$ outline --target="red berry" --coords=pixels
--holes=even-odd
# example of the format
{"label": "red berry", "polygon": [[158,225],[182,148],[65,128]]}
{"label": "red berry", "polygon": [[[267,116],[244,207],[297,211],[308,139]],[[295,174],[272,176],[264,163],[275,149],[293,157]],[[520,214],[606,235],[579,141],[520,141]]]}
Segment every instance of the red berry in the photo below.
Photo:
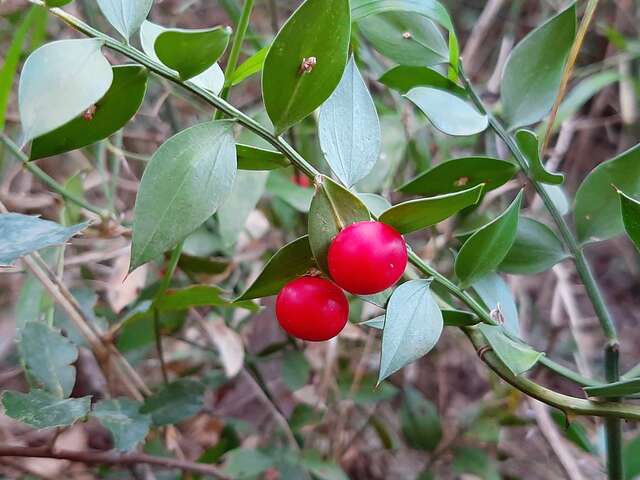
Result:
{"label": "red berry", "polygon": [[348,319],[349,309],[348,301],[342,290],[328,280],[316,277],[305,276],[294,280],[286,284],[277,296],[276,305],[276,315],[282,328],[294,337],[310,341],[326,341],[336,336],[344,327]]}
{"label": "red berry", "polygon": [[400,233],[390,226],[380,222],[372,221],[364,221],[352,224],[341,230],[332,242],[328,251],[328,259],[329,273],[336,284],[349,292],[362,295],[378,293],[390,287],[400,279],[404,272],[408,260],[406,245]]}
{"label": "red berry", "polygon": [[292,177],[293,182],[299,186],[305,188],[307,188],[311,186],[311,182],[309,178],[305,175],[301,174],[294,174]]}

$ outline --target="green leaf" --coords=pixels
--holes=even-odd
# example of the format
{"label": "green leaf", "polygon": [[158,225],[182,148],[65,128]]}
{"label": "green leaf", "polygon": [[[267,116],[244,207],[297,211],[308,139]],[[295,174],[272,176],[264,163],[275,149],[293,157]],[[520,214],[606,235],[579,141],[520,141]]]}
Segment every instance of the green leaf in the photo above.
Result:
{"label": "green leaf", "polygon": [[40,47],[29,56],[24,65],[20,76],[18,101],[25,142],[62,126],[82,113],[102,98],[111,85],[113,77],[112,68],[101,53],[102,41],[94,39],[58,40]]}
{"label": "green leaf", "polygon": [[212,66],[223,54],[227,46],[231,32],[230,27],[217,27],[208,29],[166,29],[159,34],[154,43],[154,49],[161,62],[170,68],[177,71],[183,80],[192,78],[202,73]]}
{"label": "green leaf", "polygon": [[546,170],[542,162],[540,155],[538,138],[536,134],[529,130],[521,129],[516,132],[515,137],[518,146],[526,158],[530,168],[533,179],[539,182],[554,185],[561,185],[564,181],[564,173],[553,173]]}
{"label": "green leaf", "polygon": [[[274,40],[264,61],[262,80],[262,89],[266,110],[275,128],[275,133],[279,134],[311,113],[326,100],[338,84],[347,63],[351,24],[348,0],[306,0],[293,14],[281,29]],[[315,57],[315,65],[305,72],[302,68],[303,61]]]}
{"label": "green leaf", "polygon": [[82,398],[62,399],[48,392],[41,390],[31,390],[28,394],[10,391],[6,391],[2,396],[2,404],[8,417],[20,421],[38,429],[69,426],[88,414],[90,407],[91,397],[87,396]]}
{"label": "green leaf", "polygon": [[474,205],[480,200],[484,186],[481,184],[474,187],[458,192],[431,197],[407,201],[392,207],[381,215],[379,221],[390,225],[403,234],[419,230],[436,224],[446,219],[465,208]]}
{"label": "green leaf", "polygon": [[399,286],[392,295],[387,306],[385,323],[382,340],[380,369],[378,383],[403,367],[428,353],[436,344],[441,334],[443,327],[442,315],[438,306],[430,291],[430,280],[411,280]]}
{"label": "green leaf", "polygon": [[384,329],[385,315],[383,314],[360,323],[357,325],[362,325],[380,330]]}
{"label": "green leaf", "polygon": [[376,194],[368,193],[357,193],[358,198],[362,201],[371,213],[375,216],[379,216],[385,211],[392,207],[391,206],[390,202],[385,198],[380,195]]}
{"label": "green leaf", "polygon": [[142,23],[146,18],[149,13],[154,0],[97,0],[98,6],[107,19],[111,24],[125,39],[128,43],[131,36],[138,31]]}
{"label": "green leaf", "polygon": [[338,387],[343,398],[349,398],[358,405],[367,406],[373,406],[385,401],[389,400],[397,394],[398,390],[394,385],[387,381],[376,384],[376,378],[372,375],[365,374],[360,381],[360,388],[354,393],[350,391],[353,384],[353,372],[349,372],[342,370],[338,378]]}
{"label": "green leaf", "polygon": [[640,251],[640,202],[622,192],[619,189],[617,192],[619,196],[622,216],[624,227],[627,234],[639,251]]}
{"label": "green leaf", "polygon": [[556,99],[565,62],[574,39],[576,28],[576,6],[573,2],[568,8],[553,17],[525,37],[512,51],[505,66],[500,93],[506,119],[511,129],[532,124],[540,120],[548,113]]}
{"label": "green leaf", "polygon": [[403,434],[410,447],[421,450],[432,451],[437,447],[442,437],[442,430],[439,416],[435,405],[424,397],[419,391],[411,387],[407,387],[404,392],[403,403],[400,412],[401,425]]}
{"label": "green leaf", "polygon": [[68,4],[72,2],[74,0],[45,0],[45,5],[48,7],[60,7]]}
{"label": "green leaf", "polygon": [[323,176],[322,181],[314,196],[309,210],[308,221],[309,242],[318,267],[328,273],[327,254],[330,243],[342,228],[353,223],[370,220],[370,214],[366,207],[358,197],[329,178]]}
{"label": "green leaf", "polygon": [[516,237],[513,245],[499,267],[501,271],[518,274],[537,274],[547,270],[560,261],[570,257],[561,241],[548,226],[530,218],[521,216],[518,223]]}
{"label": "green leaf", "polygon": [[305,213],[309,211],[310,206],[314,193],[313,189],[300,186],[292,182],[291,178],[280,172],[272,172],[267,181],[267,191],[282,200],[297,211]]}
{"label": "green leaf", "polygon": [[624,229],[620,203],[616,191],[613,186],[632,197],[640,194],[640,144],[639,144],[611,159],[600,164],[589,173],[576,192],[574,209],[577,235],[580,242],[584,243],[609,239],[622,233]]}
{"label": "green leaf", "polygon": [[501,476],[495,463],[482,449],[470,447],[456,447],[454,450],[453,469],[458,475],[463,474],[470,474],[483,480],[501,480]]}
{"label": "green leaf", "polygon": [[64,227],[56,223],[33,216],[14,213],[0,214],[0,261],[0,265],[9,265],[19,258],[44,248],[65,243],[73,236],[87,227],[89,222],[82,223],[68,227]]}
{"label": "green leaf", "polygon": [[289,166],[290,162],[283,154],[277,151],[264,149],[248,145],[236,144],[237,158],[237,163],[238,169],[247,170],[271,170]]}
{"label": "green leaf", "polygon": [[[203,72],[192,78],[188,81],[199,87],[208,90],[217,95],[222,89],[225,81],[224,74],[217,63],[214,63]],[[145,20],[140,29],[140,40],[142,48],[146,55],[158,63],[162,63],[155,51],[155,40],[163,33],[171,30]],[[177,74],[179,72],[173,71]]]}
{"label": "green leaf", "polygon": [[551,417],[556,424],[563,433],[565,437],[585,452],[592,454],[597,454],[597,450],[590,440],[587,430],[581,422],[577,421],[572,421],[570,424],[568,418],[562,411],[555,409],[551,409]]}
{"label": "green leaf", "polygon": [[465,326],[471,326],[477,324],[480,320],[471,312],[454,309],[441,309],[442,314],[445,327],[446,326],[452,326],[456,327]]}
{"label": "green leaf", "polygon": [[632,396],[640,393],[640,377],[628,380],[623,380],[599,386],[585,387],[584,390],[586,394],[590,397],[615,398],[619,397]]}
{"label": "green leaf", "polygon": [[640,436],[636,436],[631,440],[625,443],[623,450],[624,476],[624,480],[632,480],[637,478],[640,473]]}
{"label": "green leaf", "polygon": [[173,424],[197,414],[203,408],[205,388],[201,382],[189,379],[180,379],[165,386],[156,393],[151,396],[146,398],[144,404],[140,410],[141,414],[150,414],[154,426],[163,426]]}
{"label": "green leaf", "polygon": [[140,413],[141,404],[128,398],[118,398],[116,399],[102,400],[96,404],[91,415],[95,418],[106,428],[110,431],[113,437],[115,449],[121,451],[125,452],[133,450],[136,446],[146,438],[151,422],[151,417]]}
{"label": "green leaf", "polygon": [[558,211],[562,216],[566,215],[570,209],[569,200],[565,191],[563,187],[558,185],[553,185],[541,184],[542,187],[546,192],[550,199],[552,203]]}
{"label": "green leaf", "polygon": [[292,391],[298,390],[307,384],[311,371],[311,367],[305,356],[302,352],[287,350],[284,354],[282,360],[282,379],[286,386]]}
{"label": "green leaf", "polygon": [[230,77],[226,82],[227,87],[235,86],[251,76],[261,71],[263,67],[264,61],[270,47],[264,47],[247,59],[240,65],[236,68]]}
{"label": "green leaf", "polygon": [[487,116],[477,111],[471,104],[459,97],[446,91],[428,87],[414,87],[405,96],[420,108],[427,117],[434,127],[446,134],[454,136],[465,136],[477,134],[485,130],[488,125]]}
{"label": "green leaf", "polygon": [[543,354],[534,350],[530,346],[514,340],[507,336],[502,327],[485,324],[479,324],[478,327],[497,356],[514,375],[520,375],[533,367],[538,361]]}
{"label": "green leaf", "polygon": [[399,12],[387,12],[365,18],[357,22],[359,30],[378,52],[398,64],[412,66],[428,66],[446,63],[448,59],[448,47],[437,26],[429,19],[423,16],[408,12]]}
{"label": "green leaf", "polygon": [[290,281],[306,273],[309,269],[314,267],[315,263],[309,242],[309,237],[306,235],[295,240],[284,246],[275,253],[267,263],[258,277],[252,284],[237,300],[245,300],[270,296],[278,293],[283,286]]}
{"label": "green leaf", "polygon": [[300,461],[301,466],[310,472],[320,480],[349,480],[349,478],[339,465],[330,461],[322,459],[318,453],[314,452],[304,452]]}
{"label": "green leaf", "polygon": [[159,147],[147,165],[141,180],[136,199],[134,214],[131,270],[155,258],[185,238],[213,214],[231,191],[236,173],[236,154],[231,122],[222,120],[199,124],[179,132]]}
{"label": "green leaf", "polygon": [[73,150],[91,144],[107,137],[119,130],[135,115],[143,101],[147,84],[147,68],[137,65],[124,65],[113,67],[113,82],[105,95],[94,104],[96,108],[90,120],[81,115],[62,126],[44,135],[35,138],[32,144],[30,155],[31,160],[37,159]]}
{"label": "green leaf", "polygon": [[508,208],[498,217],[476,231],[462,246],[455,261],[455,271],[464,289],[478,279],[496,270],[511,248],[515,240],[522,197],[522,190]]}
{"label": "green leaf", "polygon": [[364,81],[352,56],[337,87],[320,109],[318,128],[319,141],[325,158],[334,173],[345,186],[350,187],[363,178],[371,171],[380,156],[381,138],[380,126],[375,106]]}
{"label": "green leaf", "polygon": [[50,392],[59,398],[65,398],[69,396],[74,386],[76,378],[76,370],[73,364],[78,356],[78,350],[68,339],[55,330],[44,324],[31,321],[27,323],[20,333],[19,347],[21,354],[30,373]]}
{"label": "green leaf", "polygon": [[442,90],[448,91],[459,96],[466,96],[465,90],[435,70],[424,66],[397,65],[384,73],[378,81],[389,87],[399,91],[404,94],[415,87],[424,86],[431,87]]}
{"label": "green leaf", "polygon": [[487,308],[491,311],[499,310],[504,320],[504,326],[506,330],[517,337],[520,335],[519,319],[518,312],[514,296],[511,290],[504,280],[497,273],[491,273],[474,281],[472,286]]}
{"label": "green leaf", "polygon": [[242,308],[254,311],[258,311],[258,306],[251,302],[235,302],[222,296],[225,293],[220,287],[212,285],[191,285],[187,287],[179,289],[169,289],[159,298],[154,302],[153,307],[160,311],[181,310],[198,307],[209,306],[233,308]]}
{"label": "green leaf", "polygon": [[273,466],[274,462],[273,458],[258,450],[246,448],[237,448],[226,453],[226,460],[224,468],[225,473],[230,477],[237,480],[248,480],[253,479]]}
{"label": "green leaf", "polygon": [[518,169],[516,165],[510,162],[489,157],[464,157],[449,160],[435,166],[403,185],[398,189],[404,193],[430,196],[461,191],[484,183],[484,193],[499,187],[505,183],[515,175]]}

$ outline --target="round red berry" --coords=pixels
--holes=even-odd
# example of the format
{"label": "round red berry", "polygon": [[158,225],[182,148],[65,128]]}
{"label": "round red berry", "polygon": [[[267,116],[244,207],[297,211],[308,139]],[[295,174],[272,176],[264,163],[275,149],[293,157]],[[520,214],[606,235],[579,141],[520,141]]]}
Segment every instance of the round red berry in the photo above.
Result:
{"label": "round red berry", "polygon": [[276,316],[282,328],[291,335],[303,340],[314,341],[326,341],[336,336],[344,327],[348,319],[349,309],[348,301],[343,291],[331,282],[325,279],[317,277],[306,276],[294,280],[286,284],[277,296],[276,305]]}
{"label": "round red berry", "polygon": [[328,252],[328,261],[329,273],[336,284],[349,292],[362,295],[378,293],[390,287],[400,279],[404,272],[408,260],[406,245],[400,233],[390,226],[380,222],[372,221],[364,221],[352,224],[340,231],[330,245]]}

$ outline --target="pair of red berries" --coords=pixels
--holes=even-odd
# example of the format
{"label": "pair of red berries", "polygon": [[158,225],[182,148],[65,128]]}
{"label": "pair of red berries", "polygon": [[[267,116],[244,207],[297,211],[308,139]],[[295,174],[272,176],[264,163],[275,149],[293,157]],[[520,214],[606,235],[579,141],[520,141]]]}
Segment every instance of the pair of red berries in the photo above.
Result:
{"label": "pair of red berries", "polygon": [[328,280],[319,277],[305,276],[292,281],[285,285],[278,295],[276,303],[276,315],[282,328],[294,337],[310,341],[323,341],[333,338],[343,329],[348,319],[349,307],[348,301],[341,288],[353,294],[364,295],[378,293],[388,288],[397,282],[404,272],[407,262],[407,252],[406,245],[401,235],[393,228],[383,223],[374,221],[364,221],[352,224],[340,231],[330,245],[327,259],[330,275],[335,284]]}

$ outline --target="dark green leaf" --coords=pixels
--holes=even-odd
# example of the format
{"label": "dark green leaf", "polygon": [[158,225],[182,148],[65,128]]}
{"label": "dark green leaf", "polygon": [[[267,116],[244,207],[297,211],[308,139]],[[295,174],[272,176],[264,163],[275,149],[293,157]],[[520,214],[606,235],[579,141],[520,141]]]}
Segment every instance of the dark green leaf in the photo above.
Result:
{"label": "dark green leaf", "polygon": [[370,215],[366,207],[357,196],[327,177],[323,176],[322,181],[314,196],[310,207],[308,219],[309,242],[318,267],[328,273],[326,257],[330,243],[342,228],[356,222],[370,220]]}
{"label": "dark green leaf", "polygon": [[140,413],[141,404],[128,398],[116,398],[118,399],[103,400],[97,403],[93,409],[92,416],[98,420],[102,425],[110,431],[113,437],[115,449],[121,451],[131,451],[141,442],[145,439],[150,427],[151,417]]}
{"label": "dark green leaf", "polygon": [[213,275],[223,273],[229,267],[230,261],[227,259],[222,258],[194,256],[183,253],[180,257],[178,264],[179,268],[187,273],[204,274]]}
{"label": "dark green leaf", "polygon": [[569,420],[565,414],[561,411],[553,408],[550,413],[553,420],[562,432],[564,433],[565,437],[585,452],[593,454],[597,454],[597,449],[591,442],[587,431],[583,424],[576,420],[569,423]]}
{"label": "dark green leaf", "polygon": [[485,324],[479,324],[478,327],[495,353],[510,371],[515,375],[520,375],[533,367],[538,361],[543,354],[534,350],[530,346],[512,339],[507,335],[502,327]]}
{"label": "dark green leaf", "polygon": [[19,258],[23,256],[44,248],[65,243],[73,236],[88,226],[90,222],[87,222],[69,227],[64,227],[56,223],[36,217],[15,213],[0,214],[0,265],[9,265]]}
{"label": "dark green leaf", "polygon": [[619,197],[623,222],[626,233],[633,242],[637,249],[640,251],[640,202],[633,198],[618,190]]}
{"label": "dark green leaf", "polygon": [[19,343],[20,352],[31,374],[50,392],[59,398],[65,398],[69,396],[75,383],[76,371],[73,365],[78,356],[78,350],[68,339],[55,330],[44,324],[31,321],[27,323],[21,332]]}
{"label": "dark green leaf", "polygon": [[624,380],[599,386],[585,387],[584,390],[588,396],[593,397],[612,398],[630,396],[640,393],[640,377],[628,380]]}
{"label": "dark green leaf", "polygon": [[386,57],[401,65],[418,66],[426,66],[446,63],[448,59],[448,47],[437,26],[430,20],[423,16],[408,12],[386,12],[376,15],[367,17],[358,22],[359,30],[373,46],[377,50]]}
{"label": "dark green leaf", "polygon": [[290,281],[304,274],[311,268],[315,266],[315,261],[312,254],[308,236],[303,236],[286,245],[276,252],[266,265],[258,277],[252,284],[237,300],[245,300],[269,296],[278,293],[283,286]]}
{"label": "dark green leaf", "polygon": [[130,38],[140,27],[142,23],[146,18],[153,4],[153,0],[97,0],[98,5],[105,16],[111,24],[125,39],[128,43]]}
{"label": "dark green leaf", "polygon": [[319,140],[325,158],[334,173],[345,186],[350,187],[363,178],[371,171],[379,157],[381,145],[380,125],[374,103],[352,57],[347,66],[340,82],[329,98],[320,109],[318,129]]}
{"label": "dark green leaf", "polygon": [[491,273],[474,281],[472,286],[488,309],[492,311],[498,310],[504,321],[504,326],[506,330],[517,337],[520,335],[519,321],[518,312],[514,296],[511,290],[504,280],[497,273]]}
{"label": "dark green leaf", "polygon": [[315,191],[311,188],[302,187],[296,184],[289,178],[279,172],[272,172],[267,181],[267,191],[284,201],[288,205],[301,212],[308,212]]}
{"label": "dark green leaf", "polygon": [[30,55],[24,64],[20,78],[18,101],[25,142],[55,129],[67,123],[85,111],[102,98],[112,83],[113,75],[111,66],[101,53],[102,41],[95,39],[73,39],[56,41],[40,47]]}
{"label": "dark green leaf", "polygon": [[[351,22],[348,0],[306,0],[293,14],[284,25],[274,40],[264,61],[262,84],[264,101],[267,112],[275,128],[275,133],[279,134],[311,113],[328,98],[340,81],[347,62]],[[306,69],[302,68],[304,62],[313,57],[316,64]]]}
{"label": "dark green leaf", "polygon": [[167,66],[177,71],[183,80],[192,78],[202,73],[212,66],[223,54],[227,46],[231,32],[230,27],[216,27],[208,29],[167,29],[158,35],[154,44],[154,49],[161,62]]}
{"label": "dark green leaf", "polygon": [[264,149],[248,145],[236,144],[237,160],[238,169],[249,170],[272,170],[288,166],[291,164],[282,153],[276,151]]}
{"label": "dark green leaf", "polygon": [[636,436],[624,445],[623,456],[625,480],[632,480],[637,478],[640,473],[640,436]]}
{"label": "dark green leaf", "polygon": [[501,98],[506,119],[511,129],[532,124],[542,119],[550,110],[556,98],[565,62],[574,39],[576,27],[576,6],[573,2],[568,8],[558,14],[530,33],[513,49],[506,63],[501,85]]}
{"label": "dark green leaf", "polygon": [[351,398],[356,404],[366,406],[372,406],[384,401],[389,400],[397,394],[398,390],[393,384],[385,381],[377,385],[375,376],[371,375],[364,375],[361,380],[359,387],[355,393],[351,392],[354,378],[351,372],[342,372],[338,379],[338,385],[341,395],[345,398]]}
{"label": "dark green leaf", "polygon": [[504,272],[520,274],[534,274],[544,272],[554,265],[570,256],[566,251],[562,242],[548,226],[530,218],[521,216],[518,223],[516,237],[512,247],[500,265],[499,269]]}
{"label": "dark green leaf", "polygon": [[229,451],[226,455],[226,460],[224,468],[225,473],[232,478],[238,480],[247,480],[254,479],[260,474],[273,466],[274,462],[273,458],[258,450],[246,448],[239,448]]}
{"label": "dark green leaf", "polygon": [[5,414],[9,417],[27,424],[38,429],[69,426],[87,415],[90,407],[91,397],[61,399],[54,395],[42,390],[33,390],[27,394],[7,390],[2,396],[2,404],[5,410]]}
{"label": "dark green leaf", "polygon": [[612,159],[602,163],[592,170],[582,183],[576,193],[575,202],[575,216],[577,235],[580,242],[584,243],[609,239],[622,233],[624,229],[620,203],[615,188],[619,189],[628,195],[633,197],[640,194],[640,145],[636,145]]}
{"label": "dark green leaf", "polygon": [[264,61],[270,47],[264,47],[246,60],[234,70],[230,78],[226,80],[226,84],[228,87],[237,85],[249,77],[261,71],[263,67]]}
{"label": "dark green leaf", "polygon": [[380,369],[378,383],[403,367],[428,353],[436,344],[441,334],[443,327],[442,315],[438,306],[430,291],[430,280],[411,280],[396,288],[388,303],[382,341]]}
{"label": "dark green leaf", "polygon": [[453,469],[458,474],[472,474],[483,480],[501,480],[501,476],[495,463],[484,451],[478,448],[468,447],[456,447],[454,451]]}
{"label": "dark green leaf", "polygon": [[454,309],[441,309],[442,314],[445,327],[446,326],[452,326],[456,327],[465,326],[471,326],[477,324],[480,320],[471,312]]}
{"label": "dark green leaf", "polygon": [[119,130],[135,115],[143,101],[146,90],[147,80],[147,69],[137,65],[124,65],[113,67],[113,82],[105,95],[94,104],[96,108],[90,119],[81,115],[62,126],[42,136],[35,138],[31,148],[30,159],[33,160],[73,150],[91,144],[107,137]]}
{"label": "dark green leaf", "polygon": [[510,162],[489,157],[464,157],[446,161],[431,168],[405,184],[398,189],[404,193],[431,196],[464,190],[477,185],[484,184],[483,192],[485,193],[502,185],[514,176],[518,170],[516,165]]}
{"label": "dark green leaf", "polygon": [[522,197],[522,190],[512,203],[502,214],[492,221],[479,229],[464,243],[459,252],[455,262],[455,271],[464,289],[480,278],[496,270],[511,248],[515,240]]}
{"label": "dark green leaf", "polygon": [[393,227],[401,233],[408,233],[437,224],[465,208],[475,204],[480,200],[484,186],[481,184],[463,191],[438,196],[407,201],[392,207],[381,215],[379,220]]}
{"label": "dark green leaf", "polygon": [[554,173],[547,171],[542,163],[540,155],[538,138],[536,134],[529,130],[522,129],[516,132],[515,137],[517,144],[519,148],[527,159],[533,179],[543,183],[554,185],[561,185],[564,181],[564,174],[560,173]]}
{"label": "dark green leaf", "polygon": [[414,87],[405,96],[420,108],[427,117],[434,127],[446,134],[454,136],[465,136],[477,134],[485,130],[488,125],[487,116],[479,112],[469,103],[463,99],[449,92],[429,87]]}
{"label": "dark green leaf", "polygon": [[156,393],[145,399],[144,404],[140,410],[141,414],[150,414],[154,425],[159,426],[174,424],[198,413],[203,407],[205,389],[203,384],[199,381],[188,379],[180,379],[165,386]]}
{"label": "dark green leaf", "polygon": [[214,121],[193,126],[176,134],[159,147],[147,165],[141,180],[136,199],[134,214],[131,270],[155,258],[185,238],[213,214],[222,203],[231,190],[236,172],[236,154],[231,121]]}
{"label": "dark green leaf", "polygon": [[45,0],[45,5],[48,7],[60,7],[68,4],[72,2],[74,0]]}
{"label": "dark green leaf", "polygon": [[282,379],[287,387],[292,391],[298,390],[307,384],[311,372],[311,368],[303,352],[287,350],[282,359]]}
{"label": "dark green leaf", "polygon": [[399,91],[404,94],[415,87],[423,86],[432,87],[437,89],[449,91],[459,96],[466,96],[465,90],[438,72],[430,68],[423,66],[398,65],[385,72],[378,81],[389,87]]}
{"label": "dark green leaf", "polygon": [[160,311],[177,310],[183,310],[196,307],[209,306],[237,308],[244,308],[255,312],[259,308],[252,302],[235,302],[222,296],[225,292],[219,287],[212,285],[192,285],[181,289],[168,289],[163,296],[157,299],[153,306]]}
{"label": "dark green leaf", "polygon": [[410,447],[421,450],[432,451],[437,447],[442,437],[442,432],[440,420],[437,410],[434,404],[428,400],[417,390],[411,387],[407,387],[404,392],[403,404],[400,412],[400,416],[402,431]]}
{"label": "dark green leaf", "polygon": [[[150,301],[143,302],[127,316],[123,321],[121,330],[117,340],[118,349],[124,352],[131,352],[148,346],[155,341],[155,322],[153,309],[148,308],[152,305]],[[182,310],[172,310],[159,312],[159,322],[161,335],[169,335],[180,329],[184,324],[186,317],[186,311]]]}

